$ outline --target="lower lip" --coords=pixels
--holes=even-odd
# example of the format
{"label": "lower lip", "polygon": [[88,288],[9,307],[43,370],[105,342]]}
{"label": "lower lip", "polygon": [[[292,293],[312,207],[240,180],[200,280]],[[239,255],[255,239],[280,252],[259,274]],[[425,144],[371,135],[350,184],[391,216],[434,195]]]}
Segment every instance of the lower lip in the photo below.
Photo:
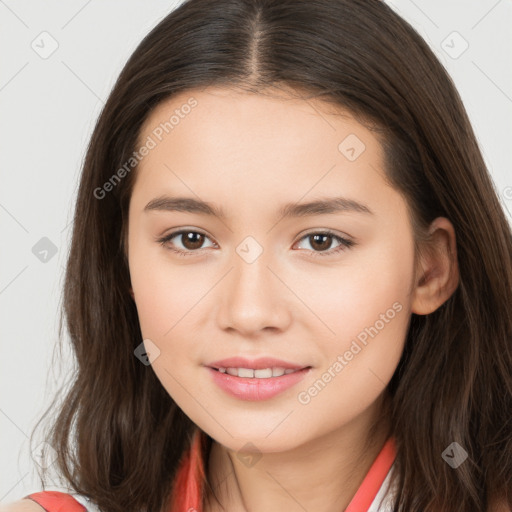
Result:
{"label": "lower lip", "polygon": [[249,401],[256,401],[267,400],[281,393],[290,388],[302,380],[310,371],[311,367],[306,368],[287,374],[281,376],[262,379],[258,378],[242,378],[230,375],[208,367],[208,369],[215,383],[223,390],[232,396],[239,399]]}

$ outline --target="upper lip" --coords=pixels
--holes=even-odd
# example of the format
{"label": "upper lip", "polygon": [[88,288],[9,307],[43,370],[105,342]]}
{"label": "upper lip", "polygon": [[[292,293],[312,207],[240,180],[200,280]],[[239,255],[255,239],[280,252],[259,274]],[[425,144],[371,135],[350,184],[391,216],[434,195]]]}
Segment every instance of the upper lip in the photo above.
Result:
{"label": "upper lip", "polygon": [[221,368],[235,368],[262,369],[280,367],[286,369],[301,369],[306,368],[309,366],[289,362],[270,357],[263,357],[255,359],[250,359],[242,357],[232,357],[212,362],[206,365],[206,366],[217,369]]}

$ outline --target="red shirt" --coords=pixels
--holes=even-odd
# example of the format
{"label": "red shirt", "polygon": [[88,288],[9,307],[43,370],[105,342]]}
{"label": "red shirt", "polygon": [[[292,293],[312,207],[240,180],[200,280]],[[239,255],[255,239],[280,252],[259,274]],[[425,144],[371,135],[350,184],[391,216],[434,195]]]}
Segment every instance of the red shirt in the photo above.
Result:
{"label": "red shirt", "polygon": [[[194,436],[189,454],[185,456],[181,462],[175,484],[177,488],[182,491],[178,493],[172,509],[173,512],[188,512],[192,511],[203,512],[202,503],[202,490],[200,486],[201,480],[204,476],[204,462],[201,457],[201,445],[205,443],[205,437],[201,430],[197,430]],[[382,486],[390,470],[396,455],[395,439],[391,436],[384,444],[365,477],[358,490],[344,512],[367,512]],[[377,505],[371,508],[378,512]]]}
{"label": "red shirt", "polygon": [[[190,450],[184,456],[180,462],[175,482],[176,488],[180,490],[170,512],[188,512],[192,509],[198,512],[203,512],[202,502],[203,498],[203,491],[201,484],[204,474],[205,462],[201,454],[207,436],[198,428],[194,434]],[[344,512],[367,512],[374,501],[390,471],[396,455],[395,439],[391,436],[385,443],[373,463],[356,493]],[[36,502],[49,512],[86,512],[95,508],[91,506],[87,508],[70,494],[57,491],[41,491],[24,496]],[[84,497],[76,495],[80,501],[85,501]],[[371,510],[380,510],[373,505]]]}

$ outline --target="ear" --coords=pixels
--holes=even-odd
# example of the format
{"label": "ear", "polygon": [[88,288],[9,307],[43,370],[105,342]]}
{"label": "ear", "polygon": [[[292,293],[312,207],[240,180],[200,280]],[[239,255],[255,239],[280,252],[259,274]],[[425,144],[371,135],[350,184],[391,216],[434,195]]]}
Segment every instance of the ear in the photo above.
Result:
{"label": "ear", "polygon": [[134,293],[132,288],[130,285],[130,294],[132,298],[133,300],[134,298]]}
{"label": "ear", "polygon": [[459,282],[459,272],[457,259],[456,240],[455,231],[450,221],[443,217],[438,217],[431,224],[429,228],[429,242],[423,242],[424,246],[421,246],[416,272],[411,311],[419,315],[427,315],[439,308],[455,291]]}

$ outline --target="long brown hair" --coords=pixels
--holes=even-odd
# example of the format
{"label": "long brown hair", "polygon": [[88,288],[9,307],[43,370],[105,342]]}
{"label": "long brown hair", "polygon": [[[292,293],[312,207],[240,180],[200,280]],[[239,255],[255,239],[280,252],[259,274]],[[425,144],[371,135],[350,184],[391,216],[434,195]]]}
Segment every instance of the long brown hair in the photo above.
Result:
{"label": "long brown hair", "polygon": [[[237,88],[258,94],[272,87],[288,87],[347,110],[359,120],[372,126],[384,147],[387,178],[406,199],[419,241],[427,225],[438,216],[447,217],[455,227],[460,280],[458,288],[442,306],[428,316],[412,315],[402,358],[390,383],[392,426],[397,448],[397,497],[394,510],[412,512],[485,512],[495,497],[505,498],[512,508],[512,349],[512,233],[497,196],[462,101],[446,71],[417,31],[380,0],[187,0],[163,19],[142,41],[124,67],[100,115],[88,147],[80,180],[64,287],[63,308],[77,368],[45,438],[59,455],[55,465],[69,486],[92,499],[104,512],[165,511],[179,459],[189,447],[194,426],[164,389],[152,370],[134,357],[134,349],[142,342],[136,307],[129,293],[130,279],[125,243],[128,206],[137,167],[127,170],[100,199],[98,192],[134,154],[143,122],[157,105],[179,92],[202,89],[210,85]],[[442,460],[442,452],[455,441],[469,454],[467,460],[455,469]]]}

